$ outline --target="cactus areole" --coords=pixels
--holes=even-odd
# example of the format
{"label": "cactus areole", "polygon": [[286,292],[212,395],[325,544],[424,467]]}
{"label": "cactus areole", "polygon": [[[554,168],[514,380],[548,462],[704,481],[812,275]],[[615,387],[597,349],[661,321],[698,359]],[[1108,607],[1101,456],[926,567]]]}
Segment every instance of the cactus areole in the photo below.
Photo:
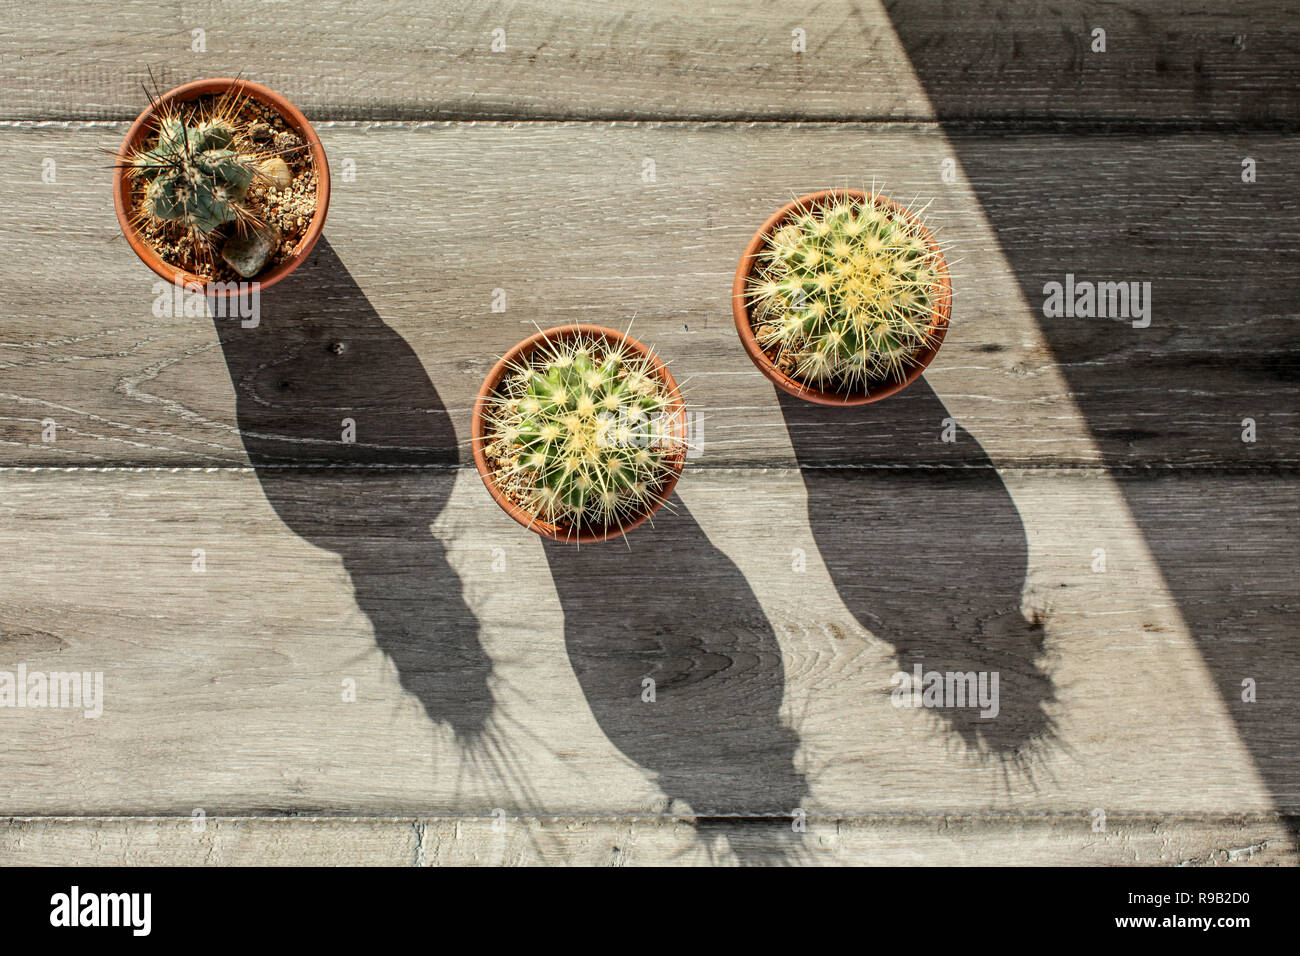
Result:
{"label": "cactus areole", "polygon": [[[330,190],[328,163],[317,135],[303,115],[278,93],[243,79],[211,79],[192,82],[156,97],[129,129],[118,154],[114,177],[115,208],[122,229],[136,254],[160,277],[179,286],[202,289],[209,295],[225,296],[238,292],[236,281],[213,281],[219,269],[231,280],[250,279],[263,289],[283,279],[307,257],[323,230]],[[201,275],[163,253],[183,248],[211,274]],[[294,222],[295,235],[285,235],[266,214],[269,209],[281,223]],[[297,191],[289,163],[303,170]],[[249,266],[249,249],[259,254]],[[250,115],[275,118],[249,121]],[[158,244],[165,237],[168,249]]]}
{"label": "cactus areole", "polygon": [[780,388],[797,397],[827,405],[863,405],[892,395],[919,377],[936,355],[947,329],[951,307],[951,286],[946,260],[933,236],[917,216],[886,198],[856,190],[831,190],[804,195],[778,210],[751,239],[738,267],[733,286],[733,316],[744,347],[755,365]]}
{"label": "cactus areole", "polygon": [[473,457],[484,483],[503,509],[526,528],[556,540],[583,543],[620,537],[647,520],[669,499],[687,457],[685,409],[678,387],[665,365],[645,346],[623,333],[597,326],[575,325],[543,331],[516,346],[497,363],[483,383],[475,406],[472,430]]}

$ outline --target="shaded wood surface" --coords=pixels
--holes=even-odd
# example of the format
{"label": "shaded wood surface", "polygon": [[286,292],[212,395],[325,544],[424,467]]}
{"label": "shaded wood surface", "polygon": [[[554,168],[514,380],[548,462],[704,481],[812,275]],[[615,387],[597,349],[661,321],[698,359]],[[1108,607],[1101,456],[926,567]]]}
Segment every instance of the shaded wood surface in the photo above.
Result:
{"label": "shaded wood surface", "polygon": [[[148,68],[164,89],[200,77],[245,74],[282,91],[313,116],[353,119],[750,119],[913,120],[942,119],[1062,122],[1296,124],[1300,47],[1292,7],[1280,0],[1225,6],[1196,2],[1086,2],[1059,8],[1022,0],[1006,3],[757,3],[735,0],[707,5],[681,0],[644,5],[588,2],[390,2],[379,5],[317,0],[303,18],[286,5],[243,0],[132,3],[123,17],[74,0],[29,4],[11,0],[0,7],[0,119],[131,119],[139,111]],[[1106,53],[1094,53],[1092,30],[1106,30]],[[804,31],[805,52],[795,53],[795,29]],[[195,52],[195,30],[203,30],[203,52]]]}
{"label": "shaded wood surface", "polygon": [[[805,431],[801,464],[947,465],[1106,464],[1113,468],[1175,465],[1293,466],[1300,457],[1300,402],[1295,298],[1275,276],[1300,271],[1300,248],[1291,183],[1300,172],[1300,152],[1290,138],[1030,136],[953,141],[934,126],[495,124],[364,126],[326,124],[319,130],[336,169],[355,161],[356,181],[336,184],[324,243],[299,273],[261,298],[262,326],[244,331],[232,320],[153,314],[172,302],[120,237],[97,147],[116,147],[120,126],[11,127],[0,140],[0,200],[11,225],[0,234],[0,304],[7,321],[0,349],[0,461],[9,464],[244,464],[248,462],[468,461],[469,414],[476,389],[495,358],[535,328],[578,321],[626,327],[663,353],[704,418],[701,465],[790,464],[790,428]],[[736,340],[729,304],[731,275],[752,230],[788,196],[826,183],[869,184],[874,179],[899,198],[933,197],[930,215],[953,250],[956,296],[952,329],[927,377],[939,400],[899,412],[891,402],[858,416],[846,441],[840,416],[782,416],[771,387],[752,367]],[[1151,283],[1151,327],[1113,318],[1043,318],[1043,284],[1085,279]],[[944,184],[941,164],[959,151],[979,178]],[[1261,181],[1243,185],[1237,156],[1247,150],[1259,157]],[[941,441],[950,416],[979,443]],[[995,234],[975,191],[992,196],[1001,231]],[[357,420],[357,444],[338,445],[344,417]],[[41,159],[57,162],[58,183],[40,183]],[[1246,416],[1257,421],[1257,442],[1241,441]],[[645,158],[655,161],[655,183],[641,178]],[[45,420],[57,422],[56,442],[43,441]],[[503,290],[505,312],[492,312],[495,290]]]}

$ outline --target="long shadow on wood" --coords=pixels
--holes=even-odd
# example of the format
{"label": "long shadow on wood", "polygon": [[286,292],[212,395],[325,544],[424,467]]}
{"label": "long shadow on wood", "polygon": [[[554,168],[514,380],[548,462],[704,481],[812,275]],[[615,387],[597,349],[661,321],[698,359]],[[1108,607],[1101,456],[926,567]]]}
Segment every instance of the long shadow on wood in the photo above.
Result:
{"label": "long shadow on wood", "polygon": [[[807,790],[793,760],[799,739],[779,715],[785,688],[783,660],[775,634],[743,574],[729,558],[714,547],[680,499],[674,496],[650,525],[633,532],[629,539],[582,547],[547,541],[544,547],[564,614],[567,652],[583,692],[602,731],[624,755],[651,773],[670,799],[688,804],[707,837],[710,817],[744,816],[769,829],[757,858],[767,860],[798,857],[791,825],[793,811],[801,807]],[[742,862],[749,862],[742,847],[732,846]]]}
{"label": "long shadow on wood", "polygon": [[[1300,810],[1300,727],[1293,688],[1300,684],[1300,659],[1292,639],[1297,602],[1276,571],[1296,568],[1296,505],[1243,504],[1238,481],[1209,481],[1201,470],[1195,492],[1180,486],[1186,468],[1143,473],[1151,464],[1204,465],[1274,483],[1293,473],[1300,408],[1300,339],[1296,334],[1294,290],[1282,277],[1300,272],[1294,209],[1298,154],[1287,141],[1266,132],[1294,116],[1295,85],[1269,82],[1278,64],[1270,51],[1286,37],[1247,38],[1227,19],[1222,33],[1179,34],[1177,8],[1151,3],[1129,11],[1110,4],[1063,26],[1060,12],[1045,6],[1001,21],[987,2],[935,9],[927,5],[892,4],[888,14],[940,121],[969,119],[973,108],[944,37],[983,31],[997,42],[979,54],[984,72],[1019,72],[1024,57],[1047,56],[1037,36],[1077,50],[1089,69],[1064,74],[1060,90],[1015,92],[1017,84],[984,83],[989,110],[1003,116],[1057,115],[1099,89],[1123,89],[1133,82],[1131,68],[1088,50],[1090,28],[1104,24],[1115,47],[1135,51],[1187,105],[1187,134],[1176,131],[1115,136],[1091,129],[1049,135],[985,133],[960,123],[947,136],[1032,309],[1043,307],[1045,283],[1062,283],[1067,273],[1090,282],[1151,282],[1149,327],[1134,328],[1129,318],[1039,318],[1040,326],[1108,467],[1117,469],[1121,491],[1275,803],[1284,814]],[[1222,104],[1249,100],[1230,123],[1222,118]],[[1256,181],[1242,181],[1247,156],[1259,163]],[[1259,428],[1256,443],[1242,442],[1247,417]],[[1222,133],[1194,132],[1197,125],[1213,117]],[[1245,680],[1257,682],[1257,697],[1242,700]]]}
{"label": "long shadow on wood", "polygon": [[[417,697],[431,720],[450,726],[459,740],[476,741],[487,729],[494,702],[488,686],[491,662],[480,644],[478,622],[463,599],[461,584],[429,526],[444,508],[455,477],[456,441],[451,422],[434,386],[411,347],[381,319],[327,241],[321,240],[310,259],[284,282],[262,295],[260,325],[245,329],[238,320],[215,320],[237,399],[237,416],[242,438],[267,499],[284,522],[301,537],[340,556],[353,582],[357,604],[371,621],[378,646],[395,662],[403,688]],[[404,471],[384,470],[385,465],[403,465]]]}
{"label": "long shadow on wood", "polygon": [[[944,696],[923,703],[962,744],[967,752],[1031,776],[1037,747],[1055,740],[1050,710],[1056,694],[1042,663],[1044,631],[1039,621],[1021,614],[1028,545],[1021,518],[1002,480],[972,436],[956,424],[923,378],[898,394],[879,403],[853,408],[827,408],[779,393],[782,410],[806,486],[810,524],[816,545],[842,600],[863,627],[895,648],[900,672],[945,675]],[[985,674],[990,698],[997,674],[996,707],[981,707],[974,701],[948,698],[946,674]],[[899,702],[913,703],[912,695],[900,693]]]}

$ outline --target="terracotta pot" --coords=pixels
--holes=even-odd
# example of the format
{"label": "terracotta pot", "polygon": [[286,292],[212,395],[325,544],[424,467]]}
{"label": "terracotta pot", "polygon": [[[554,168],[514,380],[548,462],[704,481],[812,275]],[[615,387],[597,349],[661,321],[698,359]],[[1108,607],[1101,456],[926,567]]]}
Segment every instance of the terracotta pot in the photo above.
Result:
{"label": "terracotta pot", "polygon": [[[317,178],[316,209],[313,219],[291,257],[247,281],[258,283],[263,290],[284,279],[306,259],[323,231],[330,195],[330,177],[326,154],[311,124],[286,98],[263,86],[246,80],[229,78],[215,78],[191,82],[165,93],[140,115],[128,131],[119,150],[117,167],[114,172],[114,202],[119,224],[131,247],[143,262],[163,279],[181,285],[208,285],[206,280],[166,262],[143,239],[131,225],[130,181],[123,166],[126,157],[156,131],[155,120],[157,105],[186,102],[208,94],[220,95],[237,86],[239,93],[272,107],[286,123],[310,148]],[[229,295],[227,290],[214,289],[212,294]]]}
{"label": "terracotta pot", "polygon": [[[766,377],[784,391],[801,399],[824,405],[843,406],[868,404],[891,396],[916,380],[935,357],[946,333],[951,312],[951,283],[946,263],[933,236],[916,217],[888,198],[858,190],[841,189],[819,191],[804,195],[783,206],[764,223],[751,239],[742,256],[733,283],[732,305],[735,324],[742,343],[751,360]],[[904,378],[884,384],[868,392],[852,393],[822,390],[788,375],[777,368],[758,343],[754,334],[745,297],[746,283],[758,260],[760,251],[770,235],[803,207],[836,197],[846,197],[864,201],[870,200],[889,207],[899,216],[907,219],[919,227],[929,245],[940,256],[939,312],[931,326],[935,333],[934,342],[918,354],[919,363],[909,369]]]}
{"label": "terracotta pot", "polygon": [[[666,384],[673,399],[670,410],[677,423],[676,434],[684,439],[686,432],[685,407],[677,384],[668,369],[649,348],[627,335],[605,327],[581,324],[546,329],[521,342],[505,354],[493,367],[480,387],[474,409],[471,430],[471,442],[475,465],[486,487],[503,510],[521,525],[549,539],[582,544],[619,538],[641,525],[659,509],[659,505],[634,518],[630,518],[615,526],[597,529],[588,529],[576,534],[571,529],[546,522],[529,513],[505,496],[491,476],[484,452],[486,441],[485,418],[489,400],[501,382],[509,365],[520,361],[541,345],[579,334],[602,339],[608,343],[620,343],[650,359],[652,367]],[[681,460],[657,490],[657,497],[665,501],[671,494],[681,474],[685,460]]]}

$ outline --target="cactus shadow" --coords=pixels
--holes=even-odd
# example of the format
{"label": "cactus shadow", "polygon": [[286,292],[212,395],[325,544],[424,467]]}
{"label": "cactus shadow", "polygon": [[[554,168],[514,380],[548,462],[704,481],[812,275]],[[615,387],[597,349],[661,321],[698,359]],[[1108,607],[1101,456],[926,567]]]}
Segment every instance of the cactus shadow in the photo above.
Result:
{"label": "cactus shadow", "polygon": [[622,540],[581,547],[547,540],[543,546],[563,611],[567,654],[599,728],[620,752],[651,774],[670,801],[688,804],[698,832],[704,836],[726,832],[738,818],[767,831],[730,848],[741,863],[774,862],[799,858],[791,823],[792,810],[801,807],[808,791],[794,761],[800,739],[779,715],[785,688],[784,663],[774,631],[739,568],[710,541],[679,497],[674,496],[649,524]]}
{"label": "cactus shadow", "polygon": [[862,626],[893,647],[900,672],[983,673],[998,675],[998,711],[984,718],[978,706],[952,706],[950,699],[926,710],[966,753],[1030,776],[1039,745],[1055,738],[1050,711],[1056,692],[1043,664],[1044,630],[1036,615],[1027,620],[1021,609],[1028,561],[1028,542],[1021,517],[1004,483],[975,439],[953,422],[948,425],[951,442],[941,441],[947,410],[923,378],[884,401],[854,408],[825,408],[779,392],[778,397],[807,492],[809,524],[819,553],[844,604]]}
{"label": "cactus shadow", "polygon": [[[450,727],[458,740],[477,741],[487,730],[494,704],[489,688],[490,660],[479,642],[479,624],[462,596],[462,587],[430,525],[445,507],[455,476],[457,445],[453,426],[435,388],[410,345],[381,319],[328,242],[322,238],[307,263],[262,297],[260,325],[245,329],[237,319],[214,319],[236,397],[237,420],[242,439],[267,500],[288,527],[311,544],[337,554],[351,578],[357,605],[372,623],[377,646],[395,663],[402,687],[417,698],[431,720]],[[342,441],[346,418],[355,424],[355,442]]]}

